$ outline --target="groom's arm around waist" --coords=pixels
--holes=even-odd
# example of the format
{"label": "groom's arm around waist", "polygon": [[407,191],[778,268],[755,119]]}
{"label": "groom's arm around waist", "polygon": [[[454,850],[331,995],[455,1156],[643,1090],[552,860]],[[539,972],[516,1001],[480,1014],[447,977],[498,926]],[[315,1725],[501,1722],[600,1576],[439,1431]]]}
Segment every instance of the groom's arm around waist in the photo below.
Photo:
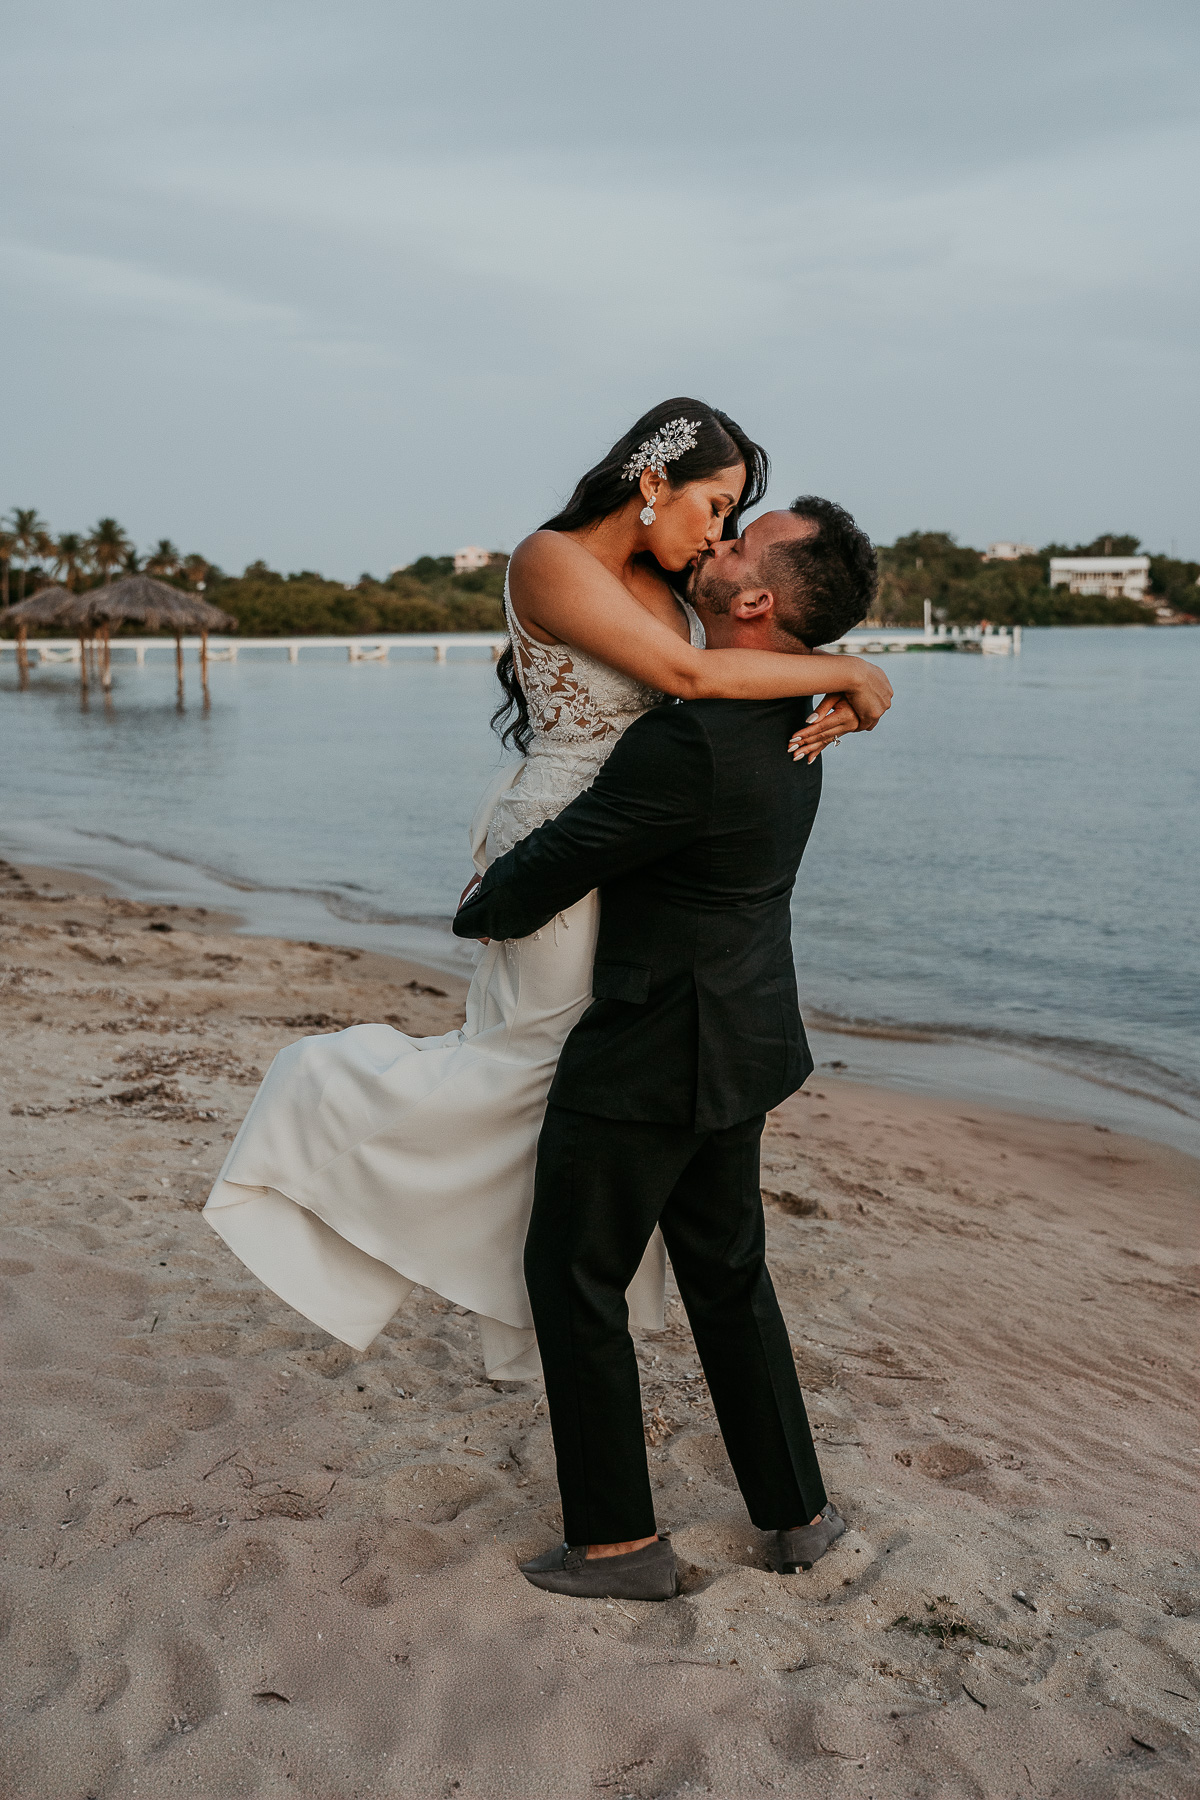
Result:
{"label": "groom's arm around waist", "polygon": [[557,818],[541,826],[489,868],[478,890],[459,910],[452,928],[461,938],[517,938],[529,935],[596,887],[658,859],[693,839],[704,826],[711,808],[715,774],[713,754],[703,725],[682,706],[661,706],[644,715],[625,732],[590,788],[576,798]]}

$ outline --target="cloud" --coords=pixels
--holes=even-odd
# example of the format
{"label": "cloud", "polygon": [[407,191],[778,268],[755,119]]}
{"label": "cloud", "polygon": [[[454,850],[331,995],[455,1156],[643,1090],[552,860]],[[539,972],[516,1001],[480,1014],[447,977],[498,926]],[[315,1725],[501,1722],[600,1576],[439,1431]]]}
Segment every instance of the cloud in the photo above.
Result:
{"label": "cloud", "polygon": [[[879,0],[753,0],[734,17],[714,0],[567,10],[546,0],[422,9],[369,0],[334,15],[313,0],[178,9],[120,0],[98,12],[76,0],[17,5],[7,43],[10,102],[0,126],[9,178],[0,259],[0,332],[14,360],[6,395],[26,424],[1,450],[0,477],[75,517],[95,514],[101,439],[107,511],[210,547],[229,566],[259,554],[347,573],[457,541],[511,541],[644,406],[670,392],[700,392],[768,439],[783,481],[848,495],[880,536],[932,517],[965,535],[1089,536],[1112,510],[1164,541],[1183,535],[1193,514],[1185,476],[1195,415],[1194,246],[1186,229],[1200,140],[1188,67],[1199,14],[1170,0],[1135,12],[1119,0],[1013,0],[1002,10],[923,0],[898,8]],[[189,458],[146,447],[146,416],[187,417]],[[72,130],[44,131],[44,70],[53,62],[56,107]]]}
{"label": "cloud", "polygon": [[302,329],[302,315],[296,307],[256,300],[220,285],[177,276],[126,260],[75,251],[61,251],[12,240],[0,240],[0,275],[15,291],[29,291],[41,298],[49,297],[69,309],[103,309],[132,320],[152,318],[189,327],[224,329],[259,328],[294,336]]}

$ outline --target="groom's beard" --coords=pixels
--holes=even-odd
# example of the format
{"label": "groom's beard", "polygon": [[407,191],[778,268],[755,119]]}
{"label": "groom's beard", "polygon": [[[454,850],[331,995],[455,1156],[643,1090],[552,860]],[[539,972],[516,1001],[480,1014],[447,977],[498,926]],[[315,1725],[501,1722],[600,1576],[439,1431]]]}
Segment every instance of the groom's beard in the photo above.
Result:
{"label": "groom's beard", "polygon": [[727,579],[717,573],[715,559],[711,552],[706,552],[690,575],[688,583],[688,596],[690,600],[699,602],[711,612],[721,615],[728,613],[733,603],[742,591],[743,584]]}
{"label": "groom's beard", "polygon": [[[728,615],[734,603],[751,583],[733,581],[719,574],[715,557],[711,551],[704,553],[689,577],[687,585],[687,597],[709,613],[720,616]],[[795,647],[809,652],[813,648],[802,618],[794,616],[791,610],[777,605],[772,617],[773,629],[792,641],[788,644],[780,643],[762,645],[784,651]],[[745,572],[761,578],[761,568]]]}

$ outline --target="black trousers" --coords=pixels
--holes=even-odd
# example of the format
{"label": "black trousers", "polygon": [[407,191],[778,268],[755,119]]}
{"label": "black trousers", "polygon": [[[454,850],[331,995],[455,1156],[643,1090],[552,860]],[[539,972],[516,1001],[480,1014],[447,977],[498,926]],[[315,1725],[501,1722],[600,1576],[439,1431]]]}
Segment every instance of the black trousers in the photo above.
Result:
{"label": "black trousers", "polygon": [[764,1530],[791,1527],[813,1520],[827,1500],[785,1328],[765,1261],[765,1232],[759,1184],[759,1145],[764,1117],[704,1135],[682,1126],[609,1120],[549,1105],[539,1142],[534,1205],[525,1251],[525,1271],[543,1365],[562,1498],[565,1539],[571,1544],[611,1543],[651,1536],[656,1528],[646,1454],[637,1362],[629,1332],[625,1294],[657,1223],[661,1227],[731,1462],[752,1521]]}

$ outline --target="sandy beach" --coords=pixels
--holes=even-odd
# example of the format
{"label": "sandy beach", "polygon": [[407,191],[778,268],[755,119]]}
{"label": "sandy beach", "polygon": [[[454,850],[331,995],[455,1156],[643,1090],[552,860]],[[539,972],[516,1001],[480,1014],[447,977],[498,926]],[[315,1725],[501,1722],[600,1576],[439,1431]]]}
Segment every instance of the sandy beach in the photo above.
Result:
{"label": "sandy beach", "polygon": [[663,1333],[641,1339],[648,1444],[660,1510],[686,1571],[683,1595],[661,1606],[568,1601],[528,1587],[515,1561],[554,1542],[558,1521],[549,1428],[536,1386],[487,1382],[469,1319],[422,1292],[363,1356],[334,1342],[260,1288],[198,1213],[262,1071],[286,1041],[369,1018],[418,1034],[446,1031],[461,1017],[462,983],[380,955],[236,935],[221,915],[123,900],[77,878],[0,864],[3,1359],[3,1800],[297,1795],[309,1800],[526,1800],[549,1796],[1033,1797],[1200,1794],[1200,1615],[1196,1595],[1197,1162],[1116,1132],[872,1089],[823,1069],[770,1119],[762,1166],[773,1265],[831,1492],[852,1528],[808,1576],[776,1576],[739,1502],[678,1300]]}

